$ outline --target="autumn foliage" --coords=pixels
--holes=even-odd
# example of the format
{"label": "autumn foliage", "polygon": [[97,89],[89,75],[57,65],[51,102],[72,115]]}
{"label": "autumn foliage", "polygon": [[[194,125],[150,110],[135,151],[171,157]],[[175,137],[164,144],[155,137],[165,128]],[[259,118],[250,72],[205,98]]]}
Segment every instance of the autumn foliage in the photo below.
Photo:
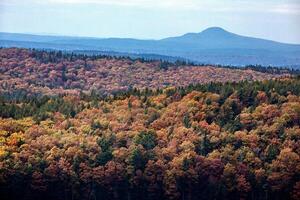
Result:
{"label": "autumn foliage", "polygon": [[[249,199],[253,200],[284,199],[300,199],[300,79],[296,77],[272,80],[232,83],[215,83],[192,85],[185,87],[172,87],[156,90],[145,90],[133,89],[105,97],[89,94],[71,94],[51,96],[16,95],[13,99],[3,93],[0,100],[0,199],[54,199],[58,200],[91,199],[131,200],[140,199],[180,199],[184,200],[209,199]],[[14,55],[19,51],[21,59],[36,61],[25,50],[13,50],[8,51]],[[35,70],[49,70],[46,66],[42,69],[38,65]],[[109,62],[126,62],[124,61],[110,60]],[[24,70],[29,69],[24,62]],[[104,59],[98,62],[108,62]],[[82,87],[87,87],[85,82]]]}
{"label": "autumn foliage", "polygon": [[49,95],[58,94],[78,94],[81,92],[91,93],[92,91],[97,93],[104,94],[122,91],[132,88],[144,89],[149,88],[154,89],[169,86],[183,87],[192,84],[200,83],[219,82],[250,80],[261,80],[270,79],[287,75],[285,74],[273,74],[254,71],[250,69],[246,70],[222,68],[207,66],[189,66],[185,63],[177,62],[173,64],[160,61],[146,61],[141,59],[119,58],[104,56],[88,56],[84,55],[68,54],[60,52],[53,52],[12,48],[4,48],[0,50],[0,92],[23,91],[26,93],[40,93]]}

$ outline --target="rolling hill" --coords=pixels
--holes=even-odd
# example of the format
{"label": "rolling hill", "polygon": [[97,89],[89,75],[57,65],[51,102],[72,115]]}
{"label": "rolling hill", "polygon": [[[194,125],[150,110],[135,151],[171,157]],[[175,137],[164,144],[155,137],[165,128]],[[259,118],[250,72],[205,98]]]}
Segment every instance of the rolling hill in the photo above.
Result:
{"label": "rolling hill", "polygon": [[[109,56],[86,56],[78,54],[63,54],[57,51],[45,51],[31,50],[16,48],[5,48],[0,50],[0,94],[23,91],[27,94],[31,93],[36,94],[49,94],[77,93],[84,92],[89,93],[93,91],[103,95],[112,94],[121,91],[126,91],[131,88],[144,89],[146,88],[153,89],[169,87],[180,87],[187,86],[191,84],[201,84],[213,82],[218,82],[222,83],[229,82],[237,82],[246,80],[251,81],[272,79],[290,75],[287,73],[264,73],[248,69],[233,69],[209,66],[194,66],[177,62],[175,64],[159,61],[145,61],[141,59],[132,59],[121,57],[117,58]],[[9,96],[15,96],[10,94]]]}

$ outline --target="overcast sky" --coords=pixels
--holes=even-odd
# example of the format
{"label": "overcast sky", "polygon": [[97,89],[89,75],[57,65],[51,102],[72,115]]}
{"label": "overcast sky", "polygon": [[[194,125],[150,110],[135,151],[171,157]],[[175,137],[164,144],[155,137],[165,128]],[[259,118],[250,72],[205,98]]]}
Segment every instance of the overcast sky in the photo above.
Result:
{"label": "overcast sky", "polygon": [[180,35],[189,32],[200,32],[206,28],[213,26],[218,26],[230,31],[238,34],[263,38],[284,42],[293,43],[300,43],[300,0],[0,0],[0,31],[6,32],[70,35],[77,36],[108,37],[125,37],[145,39],[158,39],[166,37]]}

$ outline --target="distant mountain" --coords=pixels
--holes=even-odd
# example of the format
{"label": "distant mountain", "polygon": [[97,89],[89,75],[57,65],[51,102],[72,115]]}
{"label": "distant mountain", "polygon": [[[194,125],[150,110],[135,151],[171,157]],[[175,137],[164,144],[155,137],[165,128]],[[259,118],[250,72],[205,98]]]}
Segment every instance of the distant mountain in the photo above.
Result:
{"label": "distant mountain", "polygon": [[261,39],[242,36],[229,32],[221,28],[217,27],[213,27],[205,30],[199,33],[188,33],[182,36],[163,39],[162,41],[172,42],[175,43],[179,43],[183,45],[193,46],[194,48],[201,49],[248,49],[274,50],[285,50],[290,51],[295,50],[299,50],[300,45],[294,45],[281,43],[268,40]]}
{"label": "distant mountain", "polygon": [[142,58],[148,54],[153,55],[161,55],[167,58],[179,57],[188,60],[198,63],[217,64],[225,65],[242,66],[246,65],[283,66],[300,68],[300,45],[288,44],[267,40],[243,36],[232,33],[218,27],[211,27],[199,33],[190,33],[177,37],[171,37],[159,40],[141,40],[126,38],[108,38],[104,39],[98,38],[79,37],[57,36],[47,36],[11,33],[0,33],[0,46],[5,47],[20,47],[31,48],[56,49],[71,51],[117,52],[130,55],[140,55]]}

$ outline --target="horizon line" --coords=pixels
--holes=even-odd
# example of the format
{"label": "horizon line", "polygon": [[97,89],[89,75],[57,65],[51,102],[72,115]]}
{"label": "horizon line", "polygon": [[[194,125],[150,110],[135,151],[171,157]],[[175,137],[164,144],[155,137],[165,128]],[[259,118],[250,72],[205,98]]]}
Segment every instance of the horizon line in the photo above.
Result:
{"label": "horizon line", "polygon": [[266,40],[274,42],[283,44],[296,45],[300,45],[300,43],[288,42],[271,39],[260,37],[245,35],[240,34],[232,32],[229,31],[221,27],[217,26],[211,26],[207,28],[206,28],[199,32],[187,32],[183,34],[179,35],[169,36],[161,38],[145,38],[125,37],[120,37],[116,36],[108,37],[90,36],[86,35],[76,35],[68,34],[52,33],[32,32],[19,32],[1,31],[0,29],[0,33],[13,34],[19,34],[37,36],[41,36],[48,37],[46,36],[53,37],[65,37],[76,38],[81,39],[79,38],[85,39],[83,38],[96,39],[128,39],[146,41],[158,41],[163,40],[168,38],[181,37],[187,34],[199,34],[209,29],[216,28],[223,30],[228,33],[234,34],[239,36],[257,39]]}

